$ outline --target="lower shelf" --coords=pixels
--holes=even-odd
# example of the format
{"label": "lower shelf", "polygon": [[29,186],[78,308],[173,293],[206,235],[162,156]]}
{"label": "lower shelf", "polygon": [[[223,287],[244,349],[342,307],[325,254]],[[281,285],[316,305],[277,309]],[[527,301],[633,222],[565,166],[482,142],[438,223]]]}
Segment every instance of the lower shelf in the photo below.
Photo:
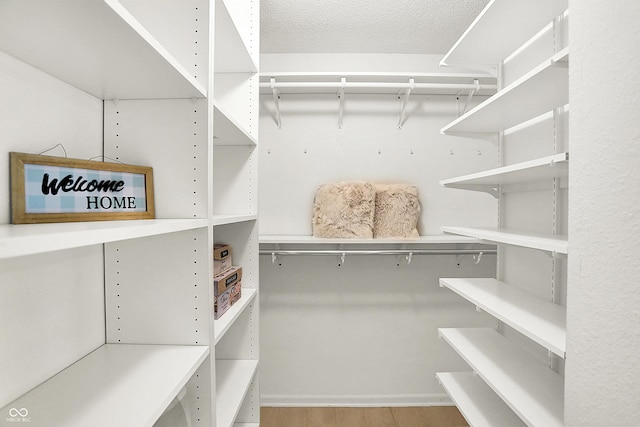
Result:
{"label": "lower shelf", "polygon": [[453,348],[527,425],[545,427],[562,427],[564,412],[564,383],[562,377],[541,363],[503,336],[492,329],[484,328],[446,328],[438,330],[440,334]]}
{"label": "lower shelf", "polygon": [[216,360],[216,427],[232,427],[255,375],[257,371],[258,364],[258,360]]}
{"label": "lower shelf", "polygon": [[124,344],[106,344],[99,348],[7,406],[0,413],[9,414],[9,408],[23,408],[28,411],[29,425],[34,426],[100,427],[121,426],[152,426],[209,354],[209,346],[134,345]]}
{"label": "lower shelf", "polygon": [[459,372],[455,373],[437,373],[436,375],[440,383],[451,398],[470,425],[474,427],[517,427],[526,425],[486,384],[483,380],[470,372]]}
{"label": "lower shelf", "polygon": [[246,308],[250,306],[256,296],[258,291],[256,289],[248,288],[242,288],[242,295],[239,301],[232,306],[218,319],[214,321],[214,328],[215,334],[214,342],[217,344],[233,324],[238,317],[243,313]]}

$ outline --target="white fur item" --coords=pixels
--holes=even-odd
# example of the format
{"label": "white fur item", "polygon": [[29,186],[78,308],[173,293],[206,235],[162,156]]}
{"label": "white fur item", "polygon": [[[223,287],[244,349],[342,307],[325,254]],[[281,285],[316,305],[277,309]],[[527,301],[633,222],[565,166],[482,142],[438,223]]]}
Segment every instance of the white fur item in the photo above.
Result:
{"label": "white fur item", "polygon": [[417,229],[418,222],[421,209],[418,194],[417,187],[404,184],[375,184],[376,191],[373,238],[415,238],[419,237],[419,233]]}
{"label": "white fur item", "polygon": [[375,190],[373,184],[362,182],[342,182],[340,183],[328,183],[319,187],[315,195],[312,225],[314,236],[324,238],[373,238],[373,226],[375,203]]}

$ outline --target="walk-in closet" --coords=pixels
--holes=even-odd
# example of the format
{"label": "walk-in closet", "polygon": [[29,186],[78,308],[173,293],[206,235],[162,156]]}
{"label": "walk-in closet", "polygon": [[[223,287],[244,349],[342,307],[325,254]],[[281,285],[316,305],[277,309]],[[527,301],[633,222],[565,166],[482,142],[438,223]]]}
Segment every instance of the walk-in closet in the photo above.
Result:
{"label": "walk-in closet", "polygon": [[0,171],[5,181],[0,193],[0,426],[79,427],[561,427],[637,426],[640,418],[640,293],[636,291],[640,232],[640,53],[640,2],[561,0],[313,0],[0,0]]}

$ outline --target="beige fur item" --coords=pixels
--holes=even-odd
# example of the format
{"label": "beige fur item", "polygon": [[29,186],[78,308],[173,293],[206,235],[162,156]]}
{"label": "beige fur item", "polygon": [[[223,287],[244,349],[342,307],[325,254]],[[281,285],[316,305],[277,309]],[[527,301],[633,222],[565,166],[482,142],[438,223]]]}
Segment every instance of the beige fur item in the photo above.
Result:
{"label": "beige fur item", "polygon": [[403,184],[375,184],[376,192],[374,222],[374,238],[416,238],[420,236],[417,227],[421,208],[418,196],[418,192],[417,187]]}
{"label": "beige fur item", "polygon": [[330,183],[320,186],[316,193],[314,203],[312,224],[314,237],[331,238],[373,238],[373,224],[375,204],[375,190],[373,184],[361,182],[342,182],[340,183]]}

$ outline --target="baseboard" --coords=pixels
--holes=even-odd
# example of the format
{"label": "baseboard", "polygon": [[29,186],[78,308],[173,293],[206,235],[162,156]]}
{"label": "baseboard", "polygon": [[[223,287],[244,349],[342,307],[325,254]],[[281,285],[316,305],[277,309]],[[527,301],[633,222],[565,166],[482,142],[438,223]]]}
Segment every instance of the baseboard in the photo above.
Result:
{"label": "baseboard", "polygon": [[440,394],[420,394],[398,395],[277,395],[261,394],[261,406],[268,407],[383,407],[433,406],[451,406],[454,404],[446,393]]}

